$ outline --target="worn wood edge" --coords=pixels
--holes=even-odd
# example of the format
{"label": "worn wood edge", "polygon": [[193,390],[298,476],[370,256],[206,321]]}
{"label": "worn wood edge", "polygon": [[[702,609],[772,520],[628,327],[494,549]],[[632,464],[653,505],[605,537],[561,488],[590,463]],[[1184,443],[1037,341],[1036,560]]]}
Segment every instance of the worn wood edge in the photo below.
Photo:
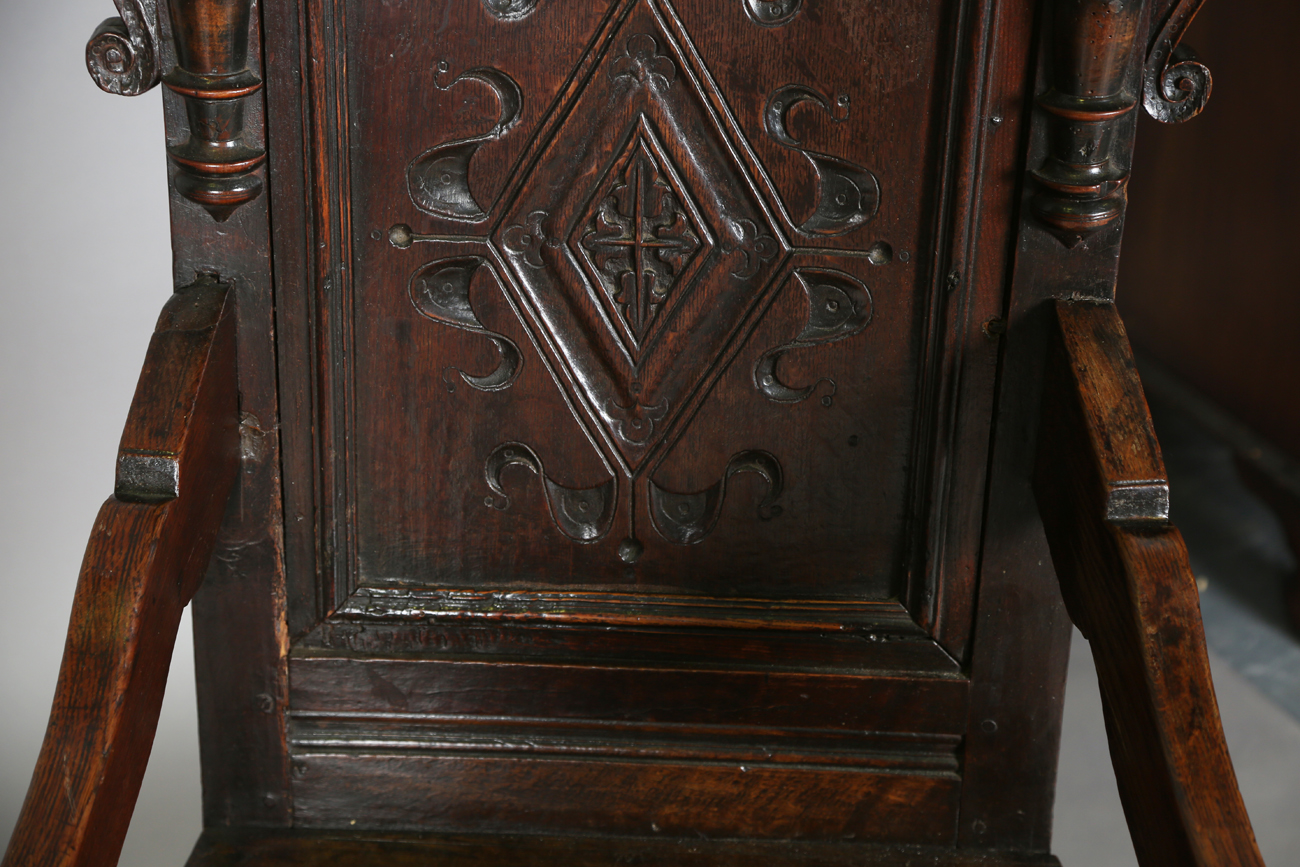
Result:
{"label": "worn wood edge", "polygon": [[205,830],[186,867],[271,867],[312,864],[316,867],[360,867],[380,863],[393,867],[443,865],[447,867],[503,865],[537,867],[598,867],[633,864],[649,867],[747,867],[758,862],[770,867],[865,867],[1061,867],[1055,856],[1038,853],[932,847],[900,847],[847,842],[718,840],[573,836],[534,836],[455,834],[401,834],[348,831],[263,830],[239,828]]}
{"label": "worn wood edge", "polygon": [[1069,299],[1056,301],[1057,334],[1076,383],[1090,382],[1091,387],[1073,389],[1084,415],[1083,433],[1089,440],[1090,452],[1103,486],[1101,494],[1105,521],[1114,524],[1166,524],[1169,519],[1169,488],[1164,463],[1124,327],[1112,303]]}
{"label": "worn wood edge", "polygon": [[[1134,626],[1141,630],[1143,671],[1162,753],[1173,772],[1172,787],[1196,865],[1263,865],[1222,730],[1201,620],[1198,594],[1182,537],[1175,527],[1158,531],[1112,528],[1124,567],[1124,574],[1137,601]],[[1152,863],[1164,863],[1166,844],[1156,833],[1145,839],[1154,826],[1147,822],[1141,805],[1125,806],[1137,848]]]}
{"label": "worn wood edge", "polygon": [[1122,802],[1141,865],[1262,865],[1223,737],[1208,661],[1196,587],[1180,533],[1153,508],[1136,518],[1114,515],[1109,502],[1115,483],[1134,475],[1163,478],[1163,465],[1128,341],[1113,303],[1058,301],[1046,374],[1035,489],[1067,610],[1090,642],[1098,671],[1109,742]]}
{"label": "worn wood edge", "polygon": [[121,849],[152,744],[181,613],[202,576],[238,464],[233,313],[226,290],[193,292],[193,286],[180,290],[168,303],[150,346],[122,441],[128,447],[141,435],[175,460],[176,476],[188,482],[175,498],[129,501],[111,497],[100,510],[83,560],[50,720],[29,790],[3,862],[4,867],[114,865]]}
{"label": "worn wood edge", "polygon": [[226,302],[230,286],[213,274],[198,274],[194,282],[177,290],[165,304],[155,327],[119,445],[114,496],[122,502],[163,502],[177,498],[181,489],[181,466],[185,450],[202,446],[197,441],[208,433],[188,426],[201,400],[208,355],[233,354],[233,328],[227,324],[218,336],[217,331],[234,307]]}
{"label": "worn wood edge", "polygon": [[605,591],[547,590],[483,590],[452,588],[363,586],[336,609],[335,618],[378,619],[406,618],[424,620],[434,618],[462,621],[685,627],[803,632],[855,631],[917,637],[929,637],[897,600],[877,601],[831,600],[793,600],[754,598],[721,598],[675,594],[633,594]]}

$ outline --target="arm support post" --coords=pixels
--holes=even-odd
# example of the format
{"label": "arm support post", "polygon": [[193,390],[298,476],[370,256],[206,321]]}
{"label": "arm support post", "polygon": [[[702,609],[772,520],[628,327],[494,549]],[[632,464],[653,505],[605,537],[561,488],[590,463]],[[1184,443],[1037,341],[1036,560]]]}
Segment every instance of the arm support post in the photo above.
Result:
{"label": "arm support post", "polygon": [[1099,678],[1111,754],[1122,801],[1138,858],[1143,867],[1247,867],[1262,864],[1224,740],[1208,664],[1197,591],[1180,532],[1168,521],[1168,487],[1165,470],[1123,325],[1112,302],[1056,301],[1054,336],[1047,364],[1035,492],[1068,611],[1090,642]]}
{"label": "arm support post", "polygon": [[85,867],[116,864],[141,784],[157,723],[181,613],[202,580],[238,467],[238,444],[233,291],[213,277],[203,277],[168,300],[152,337],[119,450],[116,492],[99,511],[82,565],[51,716],[32,781],[2,867]]}

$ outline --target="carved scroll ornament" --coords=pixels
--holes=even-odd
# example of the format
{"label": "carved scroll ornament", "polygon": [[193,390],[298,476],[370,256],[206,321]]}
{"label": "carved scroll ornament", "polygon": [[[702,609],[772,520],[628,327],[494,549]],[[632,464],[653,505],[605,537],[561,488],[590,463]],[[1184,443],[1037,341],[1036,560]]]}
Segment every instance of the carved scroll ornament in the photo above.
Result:
{"label": "carved scroll ornament", "polygon": [[488,330],[478,318],[470,302],[470,290],[473,277],[487,262],[476,255],[435,261],[417,270],[410,280],[409,291],[412,303],[420,314],[434,321],[486,337],[495,345],[501,359],[496,369],[484,375],[473,375],[451,366],[442,374],[449,391],[454,391],[456,374],[466,384],[480,391],[499,391],[510,387],[518,376],[522,366],[522,358],[518,346],[504,335]]}
{"label": "carved scroll ornament", "polygon": [[135,96],[151,90],[161,80],[157,51],[157,12],[155,0],[114,0],[120,17],[109,18],[100,24],[86,45],[86,62],[89,73],[99,87],[106,92],[118,95]]}
{"label": "carved scroll ornament", "polygon": [[[246,98],[260,89],[263,82],[247,67],[251,0],[194,0],[168,4],[178,64],[161,81],[184,99],[189,129],[188,139],[167,149],[177,169],[176,188],[181,195],[205,208],[218,222],[227,219],[235,209],[259,195],[263,182],[254,172],[265,161],[265,152],[244,142]],[[157,41],[159,11],[156,0],[114,0],[121,16],[103,21],[87,45],[86,55],[89,72],[102,89],[115,94],[136,95],[151,89],[159,80]]]}
{"label": "carved scroll ornament", "polygon": [[[444,85],[435,81],[433,85],[444,92],[464,82],[478,82],[490,88],[496,96],[500,108],[498,120],[490,129],[481,134],[449,141],[426,150],[410,163],[407,172],[408,191],[414,204],[424,212],[449,219],[466,222],[480,222],[489,215],[472,194],[469,179],[470,163],[480,147],[503,136],[518,120],[522,112],[523,98],[518,84],[505,72],[491,67],[479,67],[463,72]],[[444,62],[438,65],[438,75],[447,73],[448,65]]]}
{"label": "carved scroll ornament", "polygon": [[[667,490],[651,481],[647,482],[652,524],[661,537],[672,544],[690,545],[699,543],[713,530],[721,516],[728,480],[737,474],[748,473],[757,475],[766,483],[766,490],[757,507],[758,519],[766,521],[779,516],[783,508],[777,503],[783,492],[783,473],[779,460],[764,450],[747,450],[736,454],[731,458],[718,481],[702,491],[679,493]],[[618,491],[615,477],[590,488],[573,488],[560,485],[547,475],[540,457],[528,444],[507,441],[495,448],[485,461],[484,474],[490,494],[483,500],[486,506],[502,511],[508,510],[513,502],[503,486],[502,474],[508,466],[523,466],[542,479],[547,507],[557,528],[571,540],[585,544],[600,541],[611,529],[617,508]],[[645,548],[634,533],[622,541],[618,554],[625,563],[634,564],[640,557]]]}
{"label": "carved scroll ornament", "polygon": [[613,478],[594,487],[582,489],[561,486],[546,475],[541,459],[532,448],[522,443],[506,442],[497,447],[487,458],[484,471],[487,484],[493,495],[485,498],[485,505],[503,511],[510,508],[511,501],[502,484],[502,472],[510,465],[523,466],[542,478],[548,508],[557,527],[571,540],[582,543],[591,543],[603,538],[612,525],[616,501],[616,482]]}
{"label": "carved scroll ornament", "polygon": [[672,543],[682,545],[697,544],[716,526],[726,494],[727,480],[739,473],[755,473],[766,482],[767,490],[757,508],[758,519],[766,521],[782,514],[782,507],[776,504],[783,491],[783,476],[780,464],[771,453],[761,450],[747,450],[734,455],[727,465],[720,480],[706,490],[690,493],[676,493],[663,489],[651,481],[648,486],[650,498],[652,523],[663,538]]}
{"label": "carved scroll ornament", "polygon": [[871,171],[847,160],[805,148],[789,131],[787,118],[793,108],[802,103],[813,103],[840,123],[848,117],[848,95],[841,95],[832,107],[829,99],[814,89],[802,85],[792,84],[780,88],[772,94],[765,109],[764,120],[767,133],[782,146],[798,151],[811,163],[818,184],[818,194],[814,211],[797,229],[802,233],[815,236],[831,236],[843,234],[860,227],[875,215],[879,206],[880,192],[879,182]]}
{"label": "carved scroll ornament", "polygon": [[1209,69],[1193,57],[1190,51],[1180,48],[1179,42],[1205,0],[1179,0],[1167,17],[1152,41],[1144,72],[1143,103],[1145,109],[1154,119],[1167,123],[1181,123],[1199,114],[1211,95],[1212,77]]}
{"label": "carved scroll ornament", "polygon": [[848,274],[833,269],[797,269],[793,278],[807,296],[808,310],[805,326],[794,339],[764,352],[755,365],[753,376],[755,385],[764,396],[773,401],[794,404],[808,398],[822,381],[829,384],[831,392],[821,399],[824,405],[830,406],[836,386],[834,380],[826,378],[805,387],[793,387],[781,381],[777,373],[778,360],[788,351],[835,342],[857,334],[866,328],[872,317],[872,299],[867,287]]}

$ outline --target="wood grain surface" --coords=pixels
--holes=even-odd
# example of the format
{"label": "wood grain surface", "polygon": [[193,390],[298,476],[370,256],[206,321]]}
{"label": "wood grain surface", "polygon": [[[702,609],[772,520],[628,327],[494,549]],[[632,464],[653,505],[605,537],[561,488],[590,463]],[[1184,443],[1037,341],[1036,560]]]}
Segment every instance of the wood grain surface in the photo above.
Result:
{"label": "wood grain surface", "polygon": [[119,476],[119,495],[106,501],[97,518],[82,566],[50,721],[29,792],[4,859],[6,867],[114,864],[121,848],[151,748],[180,617],[205,571],[238,464],[234,315],[228,285],[204,275],[197,282],[178,291],[166,305],[152,339],[119,450],[119,463],[144,455],[172,469],[157,476],[178,483],[172,498]]}
{"label": "wood grain surface", "polygon": [[[1055,564],[1072,618],[1089,640],[1098,671],[1112,759],[1139,862],[1143,865],[1262,865],[1223,738],[1205,646],[1196,587],[1180,532],[1168,522],[1165,471],[1121,320],[1110,302],[1060,301],[1054,311],[1057,324],[1048,363],[1036,490]],[[1136,487],[1148,492],[1116,514],[1114,492]],[[1164,487],[1163,499],[1150,493]]]}
{"label": "wood grain surface", "polygon": [[214,829],[204,833],[187,867],[306,867],[362,867],[380,862],[395,867],[436,864],[446,867],[527,864],[531,867],[608,867],[612,865],[679,865],[683,867],[738,867],[759,862],[772,867],[869,865],[873,867],[1061,867],[1051,855],[984,850],[957,850],[928,847],[895,847],[847,843],[681,840],[645,838],[492,836],[329,832],[299,832]]}
{"label": "wood grain surface", "polygon": [[[303,0],[195,0],[159,18],[156,63],[166,74],[177,284],[207,273],[189,292],[238,296],[239,321],[214,328],[210,369],[142,390],[111,501],[92,539],[51,732],[84,727],[85,774],[52,733],[30,801],[72,830],[43,850],[111,864],[143,766],[176,621],[216,546],[194,611],[207,831],[191,863],[346,864],[372,860],[566,863],[1047,865],[1068,625],[1037,514],[1042,509],[1069,610],[1095,642],[1126,809],[1147,863],[1218,863],[1254,851],[1223,747],[1180,540],[1167,526],[1167,486],[1112,299],[1146,36],[1172,4],[1086,0],[916,0],[881,10],[848,0]],[[173,408],[200,383],[222,383],[204,435],[173,456],[168,431],[190,416]],[[189,357],[172,340],[145,373],[151,382]],[[188,504],[194,464],[215,475],[202,506]],[[45,820],[33,813],[17,846],[34,846]],[[72,696],[90,674],[101,693]],[[1039,441],[1038,506],[1030,486]],[[176,588],[159,571],[184,567]],[[130,653],[102,650],[105,633]]]}

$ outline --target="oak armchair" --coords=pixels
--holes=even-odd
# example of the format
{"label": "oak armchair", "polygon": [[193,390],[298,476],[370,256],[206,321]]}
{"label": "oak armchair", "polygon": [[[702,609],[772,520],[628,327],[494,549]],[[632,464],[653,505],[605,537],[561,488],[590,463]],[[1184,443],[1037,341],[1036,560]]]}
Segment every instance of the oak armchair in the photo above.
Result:
{"label": "oak armchair", "polygon": [[548,863],[1048,865],[1060,704],[1071,620],[1093,644],[1120,793],[1142,864],[1260,864],[1219,726],[1193,579],[1168,512],[1168,484],[1113,294],[1136,104],[1169,123],[1196,115],[1210,94],[1207,69],[1175,50],[1199,0],[909,0],[887,8],[833,0],[264,0],[121,0],[87,45],[87,66],[103,90],[132,96],[165,84],[177,290],[159,319],[119,451],[116,490],[101,512],[85,556],[50,726],[5,866],[115,864],[144,771],[180,614],[193,599],[206,827],[189,864]]}

